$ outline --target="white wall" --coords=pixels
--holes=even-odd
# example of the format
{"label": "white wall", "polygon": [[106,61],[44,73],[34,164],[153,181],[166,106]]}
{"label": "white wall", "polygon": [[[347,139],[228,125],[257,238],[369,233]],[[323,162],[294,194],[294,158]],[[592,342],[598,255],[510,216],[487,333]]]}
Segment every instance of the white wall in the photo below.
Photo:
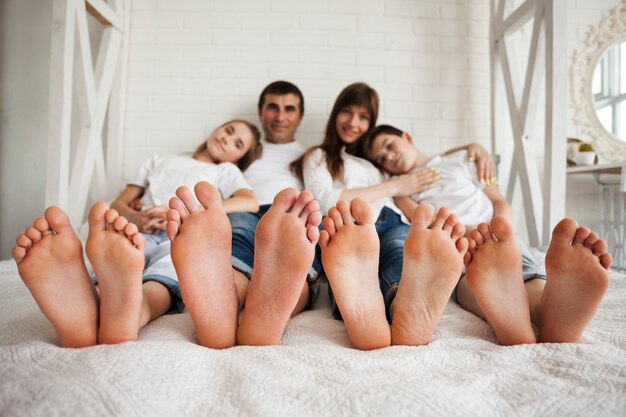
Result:
{"label": "white wall", "polygon": [[243,116],[258,124],[256,106],[259,94],[265,85],[277,79],[291,80],[303,90],[306,105],[305,117],[297,136],[299,140],[311,145],[319,143],[333,102],[342,88],[355,81],[365,81],[378,90],[382,100],[380,121],[392,123],[413,133],[422,149],[433,153],[472,139],[489,145],[488,0],[446,1],[367,0],[363,1],[257,0],[219,1],[191,0],[179,1],[135,0],[133,4],[127,112],[125,178],[134,176],[140,162],[156,151],[178,152],[193,149],[201,140],[205,125],[214,126],[230,118]]}
{"label": "white wall", "polygon": [[47,133],[49,69],[50,61],[50,31],[52,11],[51,2],[35,0],[1,0],[0,5],[0,260],[9,258],[17,236],[44,210],[46,163],[45,157]]}

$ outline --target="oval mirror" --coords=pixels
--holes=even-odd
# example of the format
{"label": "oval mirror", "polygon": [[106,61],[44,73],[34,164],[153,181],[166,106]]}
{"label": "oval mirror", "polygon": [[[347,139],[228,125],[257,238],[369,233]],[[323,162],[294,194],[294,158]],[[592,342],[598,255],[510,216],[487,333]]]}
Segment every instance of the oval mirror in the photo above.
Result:
{"label": "oval mirror", "polygon": [[591,92],[593,96],[594,106],[597,118],[604,129],[619,140],[626,141],[626,41],[622,41],[606,49],[598,61],[596,65],[593,77],[591,83]]}

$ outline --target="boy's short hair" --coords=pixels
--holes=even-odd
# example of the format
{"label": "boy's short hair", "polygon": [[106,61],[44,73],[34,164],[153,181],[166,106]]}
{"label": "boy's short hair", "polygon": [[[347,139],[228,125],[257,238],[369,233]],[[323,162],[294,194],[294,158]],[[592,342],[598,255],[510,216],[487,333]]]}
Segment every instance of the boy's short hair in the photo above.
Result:
{"label": "boy's short hair", "polygon": [[390,125],[383,124],[377,126],[366,134],[361,143],[361,153],[365,158],[369,160],[374,160],[371,156],[373,145],[376,138],[382,134],[394,135],[401,137],[404,133],[403,131],[395,127]]}
{"label": "boy's short hair", "polygon": [[273,82],[265,87],[259,96],[258,107],[259,114],[264,106],[265,96],[269,94],[283,96],[281,95],[293,94],[299,97],[300,103],[299,108],[301,115],[304,115],[304,98],[302,93],[298,87],[290,82],[281,80]]}

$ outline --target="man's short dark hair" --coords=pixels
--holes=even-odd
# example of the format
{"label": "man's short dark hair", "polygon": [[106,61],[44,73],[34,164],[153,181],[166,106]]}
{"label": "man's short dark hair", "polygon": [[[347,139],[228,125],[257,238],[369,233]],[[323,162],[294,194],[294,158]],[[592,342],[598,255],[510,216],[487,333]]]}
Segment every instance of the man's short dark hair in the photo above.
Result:
{"label": "man's short dark hair", "polygon": [[300,103],[299,108],[301,115],[304,115],[304,98],[302,93],[298,87],[292,83],[285,81],[280,80],[273,82],[264,88],[260,95],[258,104],[258,108],[259,114],[264,106],[265,96],[269,94],[276,95],[282,95],[293,94],[299,97]]}

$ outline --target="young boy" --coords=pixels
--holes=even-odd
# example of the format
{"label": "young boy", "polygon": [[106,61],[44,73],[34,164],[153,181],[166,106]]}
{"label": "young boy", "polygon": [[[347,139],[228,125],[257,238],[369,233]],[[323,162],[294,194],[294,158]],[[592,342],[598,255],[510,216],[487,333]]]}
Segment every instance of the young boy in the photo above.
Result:
{"label": "young boy", "polygon": [[372,130],[362,142],[364,155],[389,174],[398,175],[422,169],[432,169],[440,173],[437,181],[427,190],[406,198],[396,198],[396,204],[409,216],[420,203],[428,203],[436,208],[448,206],[466,227],[470,247],[464,258],[466,270],[455,291],[460,306],[488,321],[493,328],[500,344],[507,345],[537,342],[531,322],[540,327],[539,342],[577,342],[597,309],[608,286],[608,270],[612,261],[605,241],[586,227],[579,227],[574,220],[565,218],[555,227],[546,258],[545,269],[534,260],[527,246],[515,236],[511,224],[512,209],[494,183],[482,183],[477,180],[475,164],[468,160],[466,151],[430,158],[415,149],[411,135],[389,125],[381,125]]}

